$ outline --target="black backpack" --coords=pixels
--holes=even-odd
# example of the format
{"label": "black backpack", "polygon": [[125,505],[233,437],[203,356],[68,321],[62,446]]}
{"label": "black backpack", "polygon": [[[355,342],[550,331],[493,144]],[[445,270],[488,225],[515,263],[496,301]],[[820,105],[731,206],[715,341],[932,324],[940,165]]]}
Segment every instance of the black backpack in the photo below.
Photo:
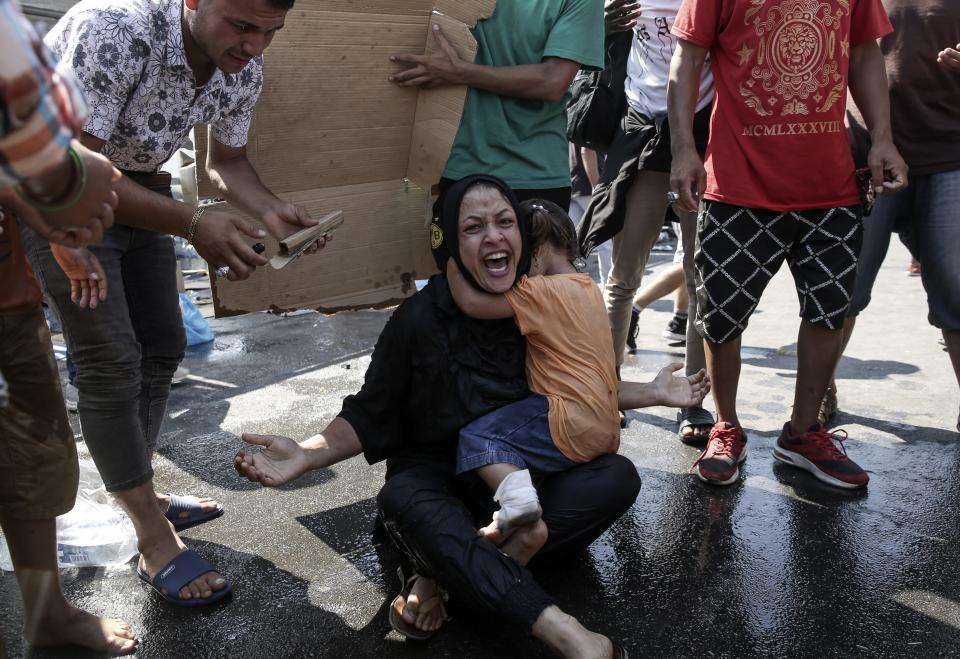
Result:
{"label": "black backpack", "polygon": [[626,106],[625,84],[627,63],[633,39],[633,30],[610,34],[606,39],[604,69],[600,71],[579,71],[571,85],[571,97],[567,109],[567,139],[575,145],[603,152],[608,148],[613,139]]}

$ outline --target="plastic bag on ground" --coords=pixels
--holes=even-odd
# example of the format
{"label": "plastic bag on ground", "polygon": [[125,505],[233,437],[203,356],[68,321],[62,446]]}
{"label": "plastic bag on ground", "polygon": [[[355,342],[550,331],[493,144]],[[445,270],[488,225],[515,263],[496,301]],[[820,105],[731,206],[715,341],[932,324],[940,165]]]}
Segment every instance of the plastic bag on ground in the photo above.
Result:
{"label": "plastic bag on ground", "polygon": [[190,346],[206,343],[213,340],[213,333],[207,321],[187,294],[181,293],[179,297],[184,328],[186,333],[187,345]]}
{"label": "plastic bag on ground", "polygon": [[[57,548],[59,567],[107,567],[125,564],[138,553],[136,534],[132,523],[123,511],[114,505],[106,490],[92,460],[80,459],[80,479],[76,503],[70,512],[57,518]],[[0,569],[10,572],[13,568],[11,558],[5,541],[0,537]]]}

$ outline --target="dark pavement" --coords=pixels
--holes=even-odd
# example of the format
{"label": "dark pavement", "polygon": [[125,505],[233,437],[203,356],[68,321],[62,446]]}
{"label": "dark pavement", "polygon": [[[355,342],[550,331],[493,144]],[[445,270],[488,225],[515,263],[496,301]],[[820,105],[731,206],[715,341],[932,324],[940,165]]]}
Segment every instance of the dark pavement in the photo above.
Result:
{"label": "dark pavement", "polygon": [[[840,368],[840,424],[850,433],[849,454],[872,473],[868,490],[848,493],[822,485],[805,472],[774,463],[770,451],[792,403],[798,304],[786,271],[772,283],[746,335],[740,394],[741,417],[751,438],[741,481],[727,488],[707,487],[688,472],[699,451],[676,440],[673,410],[654,408],[630,413],[620,450],[637,464],[644,484],[635,506],[585,553],[536,573],[546,590],[585,625],[623,642],[635,657],[960,657],[960,586],[957,575],[959,485],[956,382],[935,330],[927,325],[925,300],[919,280],[902,275],[908,256],[899,245],[892,249],[874,296]],[[494,657],[549,656],[543,647],[516,631],[452,607],[453,618],[428,644],[405,643],[390,630],[385,612],[399,586],[389,557],[370,541],[375,496],[385,471],[358,458],[271,492],[237,479],[231,464],[242,431],[273,432],[300,439],[321,429],[338,411],[341,398],[359,388],[376,336],[391,311],[364,311],[327,317],[312,313],[283,318],[262,314],[217,321],[214,352],[187,359],[194,376],[174,390],[157,463],[158,490],[214,496],[224,503],[226,515],[182,534],[188,543],[235,581],[232,602],[197,611],[168,606],[135,578],[132,567],[63,571],[62,578],[69,600],[93,612],[127,619],[143,638],[137,657]],[[677,355],[659,338],[672,306],[665,300],[641,314],[640,352],[625,362],[624,378],[647,379]],[[10,657],[25,656],[19,596],[11,573],[0,575],[0,629]],[[94,655],[70,649],[39,652],[32,656],[81,658]]]}

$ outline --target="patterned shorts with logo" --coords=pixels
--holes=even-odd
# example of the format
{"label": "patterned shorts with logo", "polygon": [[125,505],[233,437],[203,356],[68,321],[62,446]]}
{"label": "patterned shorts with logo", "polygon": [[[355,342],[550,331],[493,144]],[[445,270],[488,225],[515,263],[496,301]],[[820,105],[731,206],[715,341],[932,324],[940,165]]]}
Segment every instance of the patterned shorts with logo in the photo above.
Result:
{"label": "patterned shorts with logo", "polygon": [[793,275],[800,303],[800,316],[812,323],[831,329],[842,327],[854,284],[863,231],[861,206],[781,212],[740,207],[706,200],[700,208],[695,262],[698,311],[696,325],[699,332],[712,343],[722,343],[735,339],[745,330],[767,284],[786,260]]}

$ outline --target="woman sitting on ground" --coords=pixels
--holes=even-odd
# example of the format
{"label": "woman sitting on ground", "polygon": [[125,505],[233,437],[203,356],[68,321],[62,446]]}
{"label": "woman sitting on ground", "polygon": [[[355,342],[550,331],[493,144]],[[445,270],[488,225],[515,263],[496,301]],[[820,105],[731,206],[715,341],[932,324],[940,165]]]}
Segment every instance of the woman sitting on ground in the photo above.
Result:
{"label": "woman sitting on ground", "polygon": [[[612,453],[545,477],[540,483],[541,520],[516,532],[499,547],[476,531],[493,513],[488,490],[480,480],[457,478],[455,471],[459,431],[467,423],[502,406],[530,396],[524,373],[525,342],[512,319],[484,321],[467,317],[454,303],[445,275],[433,276],[427,286],[398,307],[380,334],[361,391],[345,399],[339,415],[321,433],[298,444],[288,438],[243,434],[245,442],[262,447],[260,453],[239,452],[234,462],[238,473],[251,480],[274,488],[314,469],[324,468],[361,453],[372,463],[387,459],[386,482],[378,496],[381,522],[414,575],[391,610],[391,621],[401,633],[422,638],[436,630],[444,618],[439,589],[488,617],[508,620],[536,636],[565,657],[601,658],[626,657],[625,652],[604,636],[591,632],[558,608],[524,566],[535,546],[543,556],[582,551],[631,507],[640,489],[640,478],[632,462]],[[529,251],[525,221],[510,187],[493,176],[471,176],[457,182],[444,195],[438,224],[434,226],[430,237],[441,273],[450,257],[486,292],[505,293],[528,271]]]}
{"label": "woman sitting on ground", "polygon": [[[535,523],[542,513],[532,479],[565,470],[618,450],[620,435],[619,410],[661,405],[683,408],[700,405],[710,386],[704,369],[686,378],[671,376],[684,366],[678,362],[663,369],[652,383],[617,381],[613,345],[602,296],[590,276],[578,270],[582,262],[574,224],[565,211],[549,200],[529,200],[520,205],[531,234],[532,260],[529,275],[503,294],[492,294],[479,287],[468,273],[461,272],[454,259],[447,261],[447,277],[456,305],[470,317],[489,320],[512,317],[527,340],[526,370],[531,396],[502,407],[466,425],[460,432],[457,473],[476,472],[495,493],[494,498],[500,505],[491,523],[480,532],[495,542],[502,542],[514,529]],[[479,219],[461,217],[466,234],[479,227]]]}

